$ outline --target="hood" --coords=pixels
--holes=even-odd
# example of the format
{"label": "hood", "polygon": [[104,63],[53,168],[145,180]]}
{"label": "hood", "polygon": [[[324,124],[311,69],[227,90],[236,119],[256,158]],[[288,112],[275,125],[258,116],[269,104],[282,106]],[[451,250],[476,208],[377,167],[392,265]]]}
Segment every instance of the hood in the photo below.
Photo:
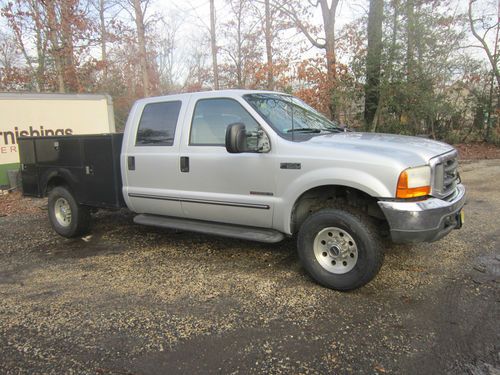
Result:
{"label": "hood", "polygon": [[343,149],[351,151],[356,151],[378,155],[400,160],[412,164],[420,162],[428,163],[431,158],[452,151],[453,147],[445,143],[418,137],[388,134],[370,133],[347,132],[343,133],[336,133],[313,137],[304,143],[317,146],[332,147],[338,150]]}

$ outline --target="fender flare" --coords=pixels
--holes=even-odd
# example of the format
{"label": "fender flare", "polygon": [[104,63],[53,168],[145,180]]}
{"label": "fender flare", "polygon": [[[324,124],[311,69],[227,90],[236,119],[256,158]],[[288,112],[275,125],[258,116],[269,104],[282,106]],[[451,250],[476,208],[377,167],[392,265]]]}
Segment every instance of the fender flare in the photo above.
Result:
{"label": "fender flare", "polygon": [[51,181],[56,178],[63,180],[74,193],[77,182],[73,172],[66,168],[50,169],[44,172],[40,179],[42,191],[41,190],[42,196],[46,196],[48,192],[47,193],[47,189]]}
{"label": "fender flare", "polygon": [[[312,189],[324,186],[340,186],[352,188],[363,192],[372,197],[389,197],[393,195],[390,188],[379,179],[368,173],[360,171],[354,171],[348,168],[336,168],[324,168],[312,171],[301,176],[285,189],[282,195],[283,203],[279,210],[275,210],[276,228],[277,229],[291,235],[291,219],[294,208],[297,201],[303,194]],[[343,176],[350,176],[348,178]]]}

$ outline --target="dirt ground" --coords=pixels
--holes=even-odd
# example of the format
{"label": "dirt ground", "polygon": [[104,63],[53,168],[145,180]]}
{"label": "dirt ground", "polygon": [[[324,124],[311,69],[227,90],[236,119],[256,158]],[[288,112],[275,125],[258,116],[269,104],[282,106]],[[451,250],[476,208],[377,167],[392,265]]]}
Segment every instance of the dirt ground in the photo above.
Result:
{"label": "dirt ground", "polygon": [[467,144],[455,144],[454,147],[458,150],[459,154],[459,158],[463,160],[470,160],[493,159],[500,159],[500,147],[491,144],[483,143],[469,143]]}
{"label": "dirt ground", "polygon": [[491,375],[500,373],[499,279],[500,273],[500,159],[463,164],[461,176],[469,190],[465,226],[437,243],[390,247],[379,276],[364,288],[350,293],[340,293],[320,287],[311,281],[300,268],[292,239],[275,246],[137,226],[132,223],[132,216],[125,212],[101,212],[96,215],[92,235],[83,239],[67,240],[54,234],[48,224],[43,200],[22,199],[22,204],[29,208],[0,218],[0,374],[44,373],[51,374],[206,374],[210,373],[253,374],[267,373],[280,374],[456,374]]}

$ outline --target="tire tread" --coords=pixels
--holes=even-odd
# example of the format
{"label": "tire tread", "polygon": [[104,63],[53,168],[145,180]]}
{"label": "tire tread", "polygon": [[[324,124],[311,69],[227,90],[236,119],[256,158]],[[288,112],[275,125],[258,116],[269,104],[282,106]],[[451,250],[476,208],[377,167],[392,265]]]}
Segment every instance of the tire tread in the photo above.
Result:
{"label": "tire tread", "polygon": [[382,267],[384,256],[384,247],[382,238],[378,230],[374,219],[370,218],[367,214],[360,210],[346,204],[338,204],[333,208],[327,208],[317,211],[309,216],[304,222],[299,230],[298,241],[298,245],[299,257],[302,263],[306,263],[305,256],[300,252],[306,250],[300,248],[306,246],[303,242],[309,225],[314,221],[319,219],[323,216],[330,218],[334,215],[335,217],[346,218],[350,220],[354,219],[362,226],[374,250],[374,261],[370,264],[369,271],[356,281],[347,285],[335,285],[325,281],[323,277],[316,275],[305,264],[305,269],[312,278],[322,285],[332,289],[343,291],[353,290],[361,287],[366,284],[374,278]]}
{"label": "tire tread", "polygon": [[[52,228],[60,235],[67,238],[72,238],[81,236],[89,232],[91,220],[90,211],[88,207],[78,204],[71,191],[68,187],[61,185],[53,188],[48,194],[49,214],[49,218]],[[76,215],[72,217],[72,223],[69,228],[64,228],[59,225],[53,217],[52,206],[59,196],[68,200],[69,204],[72,206],[72,211]]]}

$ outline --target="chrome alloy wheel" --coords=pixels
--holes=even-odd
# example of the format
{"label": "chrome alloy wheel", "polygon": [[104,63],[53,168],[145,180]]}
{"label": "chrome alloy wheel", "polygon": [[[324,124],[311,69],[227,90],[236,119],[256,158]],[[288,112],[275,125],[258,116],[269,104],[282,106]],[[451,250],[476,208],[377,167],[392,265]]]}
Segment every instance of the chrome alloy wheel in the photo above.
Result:
{"label": "chrome alloy wheel", "polygon": [[328,227],[318,232],[314,240],[313,248],[316,259],[321,266],[327,271],[334,274],[344,274],[353,269],[357,262],[358,256],[358,251],[356,243],[352,237],[345,231],[336,227]]}
{"label": "chrome alloy wheel", "polygon": [[71,208],[69,203],[65,198],[61,197],[56,200],[56,201],[54,205],[54,214],[58,224],[64,227],[68,227],[71,223],[71,219],[72,215]]}

